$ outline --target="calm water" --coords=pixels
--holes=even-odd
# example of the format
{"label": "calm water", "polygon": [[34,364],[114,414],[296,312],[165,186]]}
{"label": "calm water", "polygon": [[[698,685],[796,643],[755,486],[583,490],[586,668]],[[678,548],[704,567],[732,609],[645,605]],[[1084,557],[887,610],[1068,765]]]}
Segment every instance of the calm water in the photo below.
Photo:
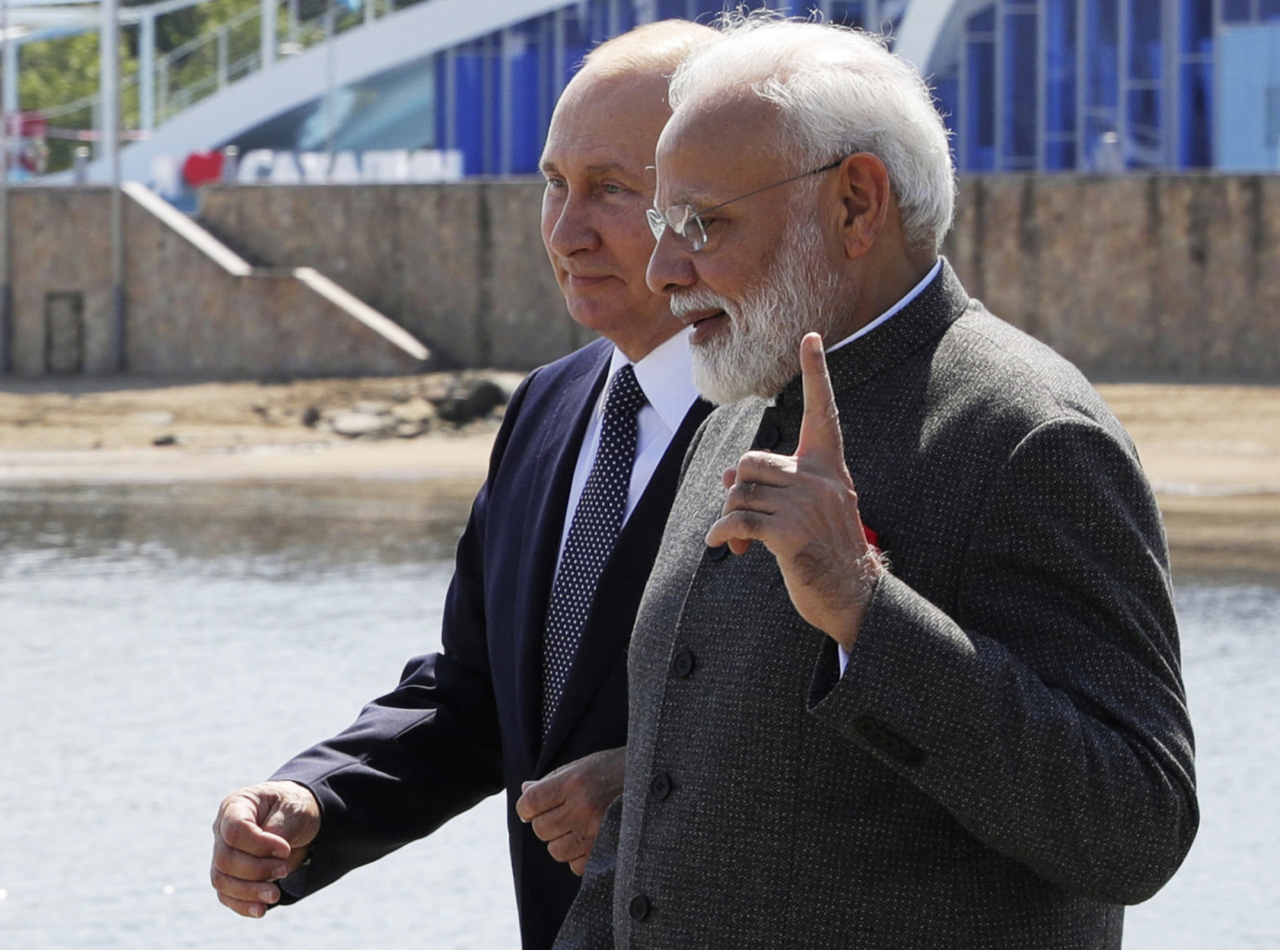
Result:
{"label": "calm water", "polygon": [[[211,819],[223,793],[266,776],[292,753],[346,725],[364,701],[393,686],[405,658],[435,647],[452,549],[473,485],[354,483],[345,485],[218,486],[0,489],[0,944],[6,950],[70,950],[74,948],[307,948],[311,950],[516,947],[517,942],[501,803],[493,798],[432,837],[358,872],[296,907],[274,911],[263,921],[242,920],[217,904],[207,882]],[[1280,891],[1274,877],[1280,832],[1280,591],[1266,586],[1186,583],[1179,592],[1186,674],[1197,732],[1203,821],[1199,838],[1183,870],[1158,897],[1128,913],[1126,947],[1156,950],[1280,947]]]}

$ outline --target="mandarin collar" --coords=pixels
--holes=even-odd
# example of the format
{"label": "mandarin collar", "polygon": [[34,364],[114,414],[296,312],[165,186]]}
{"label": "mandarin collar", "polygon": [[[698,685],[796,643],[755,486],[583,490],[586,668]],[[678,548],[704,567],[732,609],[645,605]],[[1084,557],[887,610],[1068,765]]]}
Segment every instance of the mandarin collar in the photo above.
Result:
{"label": "mandarin collar", "polygon": [[[967,310],[970,299],[946,259],[940,257],[941,267],[933,280],[896,314],[871,332],[850,341],[827,356],[833,391],[837,394],[854,388],[901,363],[920,348],[936,338]],[[803,407],[803,380],[798,375],[787,383],[775,404],[790,408]]]}

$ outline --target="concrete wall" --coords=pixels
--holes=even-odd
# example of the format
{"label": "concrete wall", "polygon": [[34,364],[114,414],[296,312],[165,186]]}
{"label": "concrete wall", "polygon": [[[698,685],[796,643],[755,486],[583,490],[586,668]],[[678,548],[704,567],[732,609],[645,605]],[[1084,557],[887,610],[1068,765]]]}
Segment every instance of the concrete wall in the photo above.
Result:
{"label": "concrete wall", "polygon": [[[1110,178],[1061,176],[971,178],[962,182],[956,225],[943,248],[968,288],[997,314],[1048,342],[1096,379],[1231,380],[1280,383],[1280,177],[1190,175]],[[434,366],[490,366],[525,370],[563,354],[591,339],[567,315],[539,238],[540,183],[519,181],[442,185],[213,187],[204,192],[199,221],[252,264],[275,268],[315,267],[428,344]],[[127,200],[130,367],[137,372],[174,376],[263,376],[267,364],[283,375],[409,371],[419,365],[388,348],[288,277],[234,278]],[[15,239],[15,369],[26,376],[44,372],[46,294],[69,290],[84,293],[86,373],[112,371],[107,193],[96,189],[19,189],[12,195]]]}
{"label": "concrete wall", "polygon": [[[1280,223],[1280,177],[1189,175],[1140,177],[1012,176],[968,178],[962,182],[955,226],[943,249],[969,289],[999,315],[1053,345],[1095,378],[1280,381]],[[434,347],[435,354],[456,363],[526,369],[563,353],[589,338],[567,318],[537,235],[541,185],[534,181],[430,186],[301,187],[216,187],[204,192],[200,218],[211,230],[257,263],[279,265],[314,263]]]}
{"label": "concrete wall", "polygon": [[[242,262],[239,277],[136,201],[125,196],[123,205],[126,246],[126,344],[128,373],[150,377],[218,379],[315,375],[392,374],[414,372],[423,364],[290,272],[254,273]],[[20,376],[43,376],[49,371],[49,295],[82,300],[83,374],[108,376],[116,371],[116,347],[113,326],[109,190],[104,188],[16,189],[10,196],[13,225],[13,372]]]}
{"label": "concrete wall", "polygon": [[983,300],[992,311],[1046,341],[1096,379],[1233,380],[1280,383],[1280,176],[1181,175],[1109,178],[1064,176],[971,178],[962,183],[955,227],[943,248],[972,295]]}
{"label": "concrete wall", "polygon": [[432,351],[433,365],[530,369],[572,351],[594,337],[569,319],[541,242],[539,222],[542,185],[527,180],[444,185],[278,186],[216,186],[202,190],[199,222],[252,263],[264,266],[315,266],[421,339]]}

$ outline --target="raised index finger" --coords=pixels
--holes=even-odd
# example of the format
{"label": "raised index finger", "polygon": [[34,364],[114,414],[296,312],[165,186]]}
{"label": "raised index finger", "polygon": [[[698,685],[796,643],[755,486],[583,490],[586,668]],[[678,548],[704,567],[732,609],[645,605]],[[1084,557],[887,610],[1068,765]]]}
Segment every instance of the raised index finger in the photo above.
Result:
{"label": "raised index finger", "polygon": [[804,335],[800,345],[800,359],[803,384],[804,410],[796,456],[801,457],[815,457],[835,465],[844,465],[844,453],[837,406],[826,363],[822,338],[817,332]]}

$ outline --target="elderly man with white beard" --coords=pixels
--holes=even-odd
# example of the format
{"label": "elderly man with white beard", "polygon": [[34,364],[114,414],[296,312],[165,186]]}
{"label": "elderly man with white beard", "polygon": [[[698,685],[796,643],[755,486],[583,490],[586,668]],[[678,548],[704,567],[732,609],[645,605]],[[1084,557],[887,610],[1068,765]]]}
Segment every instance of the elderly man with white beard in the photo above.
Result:
{"label": "elderly man with white beard", "polygon": [[557,948],[1017,948],[1119,948],[1124,905],[1148,899],[1178,869],[1198,826],[1192,752],[1162,521],[1129,437],[1075,367],[971,300],[938,250],[952,216],[954,184],[945,131],[921,78],[869,36],[838,28],[758,17],[728,17],[724,37],[683,64],[671,82],[672,117],[659,140],[649,283],[692,328],[695,383],[718,407],[696,435],[632,636],[626,791],[608,813]]}

